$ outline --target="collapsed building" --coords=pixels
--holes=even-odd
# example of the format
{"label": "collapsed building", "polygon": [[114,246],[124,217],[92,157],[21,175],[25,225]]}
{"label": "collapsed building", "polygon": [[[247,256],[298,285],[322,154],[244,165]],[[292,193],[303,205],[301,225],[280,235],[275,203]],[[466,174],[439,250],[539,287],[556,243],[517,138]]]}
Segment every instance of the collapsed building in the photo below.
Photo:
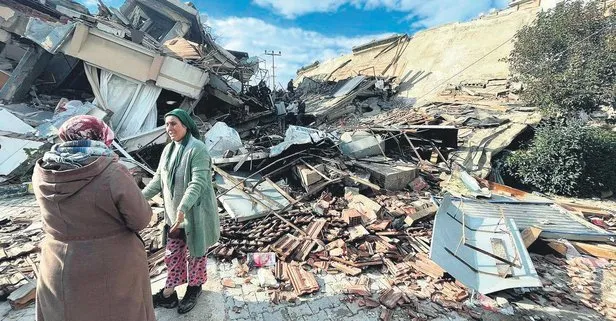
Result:
{"label": "collapsed building", "polygon": [[[517,98],[524,85],[512,81],[506,61],[516,31],[531,21],[550,1],[512,1],[509,8],[496,11],[469,22],[444,25],[411,35],[395,35],[354,47],[348,55],[298,69],[294,92],[273,91],[254,79],[263,75],[257,58],[220,47],[202,27],[197,9],[173,0],[128,0],[118,9],[100,5],[98,16],[89,15],[84,7],[67,0],[58,0],[46,3],[0,0],[5,43],[0,55],[4,77],[0,124],[0,179],[18,181],[32,165],[33,158],[54,140],[54,129],[70,115],[89,112],[106,120],[119,135],[114,147],[139,176],[136,180],[145,182],[156,162],[142,151],[162,145],[166,140],[160,117],[171,108],[185,108],[198,120],[212,158],[222,227],[220,241],[207,252],[222,261],[235,261],[238,278],[245,278],[253,267],[273,276],[275,289],[268,289],[273,303],[296,300],[298,296],[319,292],[318,273],[339,273],[359,279],[345,290],[348,300],[369,308],[383,308],[382,319],[386,320],[400,307],[412,318],[425,319],[453,311],[479,320],[484,309],[510,315],[518,299],[614,318],[616,271],[614,267],[616,227],[615,208],[599,203],[581,203],[527,192],[504,184],[496,158],[500,152],[519,143],[542,118],[535,107],[522,104]],[[42,236],[42,227],[35,217],[0,220],[0,271],[7,276],[0,280],[0,290],[16,308],[29,303],[34,289],[28,276],[36,275],[36,244]],[[141,233],[147,247],[151,277],[163,273],[162,207],[158,199],[150,225]],[[388,288],[375,294],[366,272],[383,273],[388,281]],[[280,118],[290,110],[302,116]],[[18,185],[8,192],[27,193]],[[265,269],[259,262],[266,256],[269,262]],[[305,104],[305,112],[299,112],[299,103]],[[525,313],[516,304],[515,313]]]}
{"label": "collapsed building", "polygon": [[[119,9],[106,7],[101,2],[98,16],[90,15],[85,7],[71,1],[56,1],[43,5],[36,1],[17,2],[8,0],[2,2],[2,70],[0,100],[4,102],[3,109],[22,115],[23,121],[37,127],[40,139],[54,132],[45,122],[48,118],[59,117],[59,104],[65,104],[66,98],[79,101],[87,99],[92,103],[68,112],[95,114],[108,121],[118,136],[120,145],[128,153],[137,151],[148,145],[165,143],[161,115],[175,108],[183,108],[207,120],[217,116],[233,125],[246,124],[243,134],[266,122],[274,122],[272,105],[249,95],[249,80],[261,72],[258,59],[243,52],[229,51],[214,42],[211,35],[204,30],[198,11],[192,6],[176,1],[127,1]],[[8,179],[16,169],[15,165],[26,161],[21,154],[19,160],[0,160],[3,180]],[[27,107],[20,102],[32,103]],[[4,148],[10,148],[9,144],[2,144]]]}

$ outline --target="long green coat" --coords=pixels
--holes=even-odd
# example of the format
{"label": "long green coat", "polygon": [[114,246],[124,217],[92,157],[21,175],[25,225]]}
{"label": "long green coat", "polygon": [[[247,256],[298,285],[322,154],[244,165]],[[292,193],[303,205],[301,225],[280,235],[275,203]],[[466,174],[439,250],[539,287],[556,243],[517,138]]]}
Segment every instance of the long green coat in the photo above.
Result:
{"label": "long green coat", "polygon": [[[184,227],[189,251],[192,257],[201,257],[205,255],[208,248],[218,242],[220,235],[220,223],[217,208],[217,203],[212,183],[212,169],[211,158],[203,142],[192,137],[184,149],[182,157],[188,161],[184,175],[184,186],[185,192],[177,208],[185,213]],[[142,191],[146,199],[150,199],[163,190],[162,179],[167,179],[161,176],[166,174],[163,169],[167,167],[165,163],[173,142],[166,146],[163,151],[159,165],[153,180]]]}

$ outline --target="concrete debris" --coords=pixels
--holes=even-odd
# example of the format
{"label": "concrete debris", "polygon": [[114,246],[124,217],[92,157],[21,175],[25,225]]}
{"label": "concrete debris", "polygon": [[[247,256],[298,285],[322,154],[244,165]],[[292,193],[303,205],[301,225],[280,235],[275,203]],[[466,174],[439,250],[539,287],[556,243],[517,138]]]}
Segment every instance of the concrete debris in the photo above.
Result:
{"label": "concrete debris", "polygon": [[350,157],[357,158],[364,158],[370,156],[378,155],[382,153],[384,149],[384,142],[381,136],[371,134],[367,132],[354,132],[356,133],[347,132],[342,134],[340,138],[341,142],[340,147],[343,153],[344,154]]}
{"label": "concrete debris", "polygon": [[222,285],[227,288],[235,288],[236,286],[235,282],[231,279],[226,278],[228,279],[222,279]]}
{"label": "concrete debris", "polygon": [[35,300],[36,292],[36,283],[32,281],[28,281],[27,283],[21,286],[16,290],[9,295],[7,299],[13,309],[21,309],[25,307]]}
{"label": "concrete debris", "polygon": [[259,268],[258,271],[257,275],[259,283],[260,286],[266,288],[274,288],[278,287],[278,283],[272,271],[268,268]]}

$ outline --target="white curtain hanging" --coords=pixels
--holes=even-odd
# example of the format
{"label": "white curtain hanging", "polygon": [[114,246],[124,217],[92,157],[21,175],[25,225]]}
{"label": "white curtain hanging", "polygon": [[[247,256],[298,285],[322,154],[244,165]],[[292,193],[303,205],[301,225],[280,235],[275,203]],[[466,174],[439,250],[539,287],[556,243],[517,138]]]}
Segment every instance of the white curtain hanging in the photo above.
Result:
{"label": "white curtain hanging", "polygon": [[110,121],[116,135],[121,138],[127,137],[156,128],[157,114],[156,101],[161,93],[162,89],[156,86],[148,84],[136,82],[122,77],[109,71],[102,69],[100,71],[100,76],[97,68],[84,62],[87,77],[93,90],[96,100],[93,102],[100,107],[107,110],[111,110],[113,114]]}

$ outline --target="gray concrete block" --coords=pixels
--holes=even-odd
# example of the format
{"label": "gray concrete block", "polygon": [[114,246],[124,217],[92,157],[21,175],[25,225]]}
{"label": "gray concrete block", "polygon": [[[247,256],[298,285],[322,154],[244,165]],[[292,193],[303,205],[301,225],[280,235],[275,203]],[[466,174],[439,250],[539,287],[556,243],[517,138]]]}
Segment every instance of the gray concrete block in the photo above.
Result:
{"label": "gray concrete block", "polygon": [[363,162],[359,165],[369,171],[371,175],[371,180],[387,190],[392,190],[392,191],[404,189],[411,181],[417,177],[418,170],[417,167],[396,165],[395,166],[376,163],[369,163]]}

